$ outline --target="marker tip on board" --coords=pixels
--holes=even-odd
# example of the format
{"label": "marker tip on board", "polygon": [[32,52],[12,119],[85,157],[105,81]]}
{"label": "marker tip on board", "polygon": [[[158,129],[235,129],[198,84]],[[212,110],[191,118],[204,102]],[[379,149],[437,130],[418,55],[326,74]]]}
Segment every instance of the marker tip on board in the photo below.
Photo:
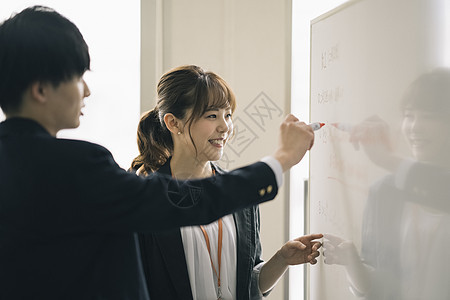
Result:
{"label": "marker tip on board", "polygon": [[321,128],[325,125],[325,123],[321,123],[317,122],[316,123],[312,123],[308,125],[315,131]]}

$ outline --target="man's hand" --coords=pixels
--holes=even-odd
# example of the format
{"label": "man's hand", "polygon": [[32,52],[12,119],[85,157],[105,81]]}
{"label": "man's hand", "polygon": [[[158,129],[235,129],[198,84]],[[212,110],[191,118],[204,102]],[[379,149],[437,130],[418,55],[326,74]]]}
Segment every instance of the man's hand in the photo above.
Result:
{"label": "man's hand", "polygon": [[289,114],[285,119],[280,126],[279,146],[274,155],[273,155],[280,163],[284,172],[301,161],[307,150],[310,150],[314,142],[314,133],[311,127],[303,122],[300,122],[298,118],[291,114]]}

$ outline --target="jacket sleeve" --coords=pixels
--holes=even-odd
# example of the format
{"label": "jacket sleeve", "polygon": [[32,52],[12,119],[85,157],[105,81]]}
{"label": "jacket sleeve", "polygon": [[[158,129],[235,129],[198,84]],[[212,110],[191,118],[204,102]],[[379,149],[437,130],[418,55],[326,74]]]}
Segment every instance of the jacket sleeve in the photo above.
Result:
{"label": "jacket sleeve", "polygon": [[255,214],[255,223],[256,227],[255,236],[255,245],[254,264],[253,268],[251,272],[250,293],[251,299],[254,300],[263,299],[261,298],[269,295],[273,288],[266,292],[267,293],[262,294],[259,287],[259,277],[261,269],[266,262],[262,259],[262,248],[260,240],[260,215],[259,206],[254,206]]}
{"label": "jacket sleeve", "polygon": [[[182,226],[204,224],[212,222],[222,216],[239,209],[273,199],[278,189],[274,173],[270,167],[264,163],[260,162],[223,174],[200,180],[177,181],[165,175],[156,174],[143,178],[127,172],[117,165],[109,151],[100,146],[88,143],[76,143],[72,140],[71,147],[77,147],[75,159],[60,157],[65,149],[60,149],[52,159],[63,161],[60,165],[53,163],[46,166],[54,166],[54,170],[47,168],[46,172],[53,174],[53,188],[45,193],[49,203],[42,209],[59,214],[56,219],[58,224],[54,220],[47,222],[42,219],[41,230],[57,228],[63,232],[86,230],[121,232],[152,232],[170,229]],[[67,174],[56,174],[63,168],[72,171]]]}

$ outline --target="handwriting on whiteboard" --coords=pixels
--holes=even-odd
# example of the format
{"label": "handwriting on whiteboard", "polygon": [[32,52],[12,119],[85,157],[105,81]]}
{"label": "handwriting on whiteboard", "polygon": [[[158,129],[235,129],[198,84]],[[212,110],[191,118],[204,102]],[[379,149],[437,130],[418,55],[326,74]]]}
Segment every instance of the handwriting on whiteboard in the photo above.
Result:
{"label": "handwriting on whiteboard", "polygon": [[342,231],[344,227],[344,220],[340,218],[335,205],[330,205],[327,198],[321,200],[319,199],[317,203],[317,209],[318,215],[322,217],[323,219],[324,224],[329,224],[338,232],[342,232]]}
{"label": "handwriting on whiteboard", "polygon": [[317,103],[320,104],[330,104],[339,102],[343,100],[344,92],[343,88],[340,86],[336,86],[335,88],[325,89],[318,92],[316,96],[317,96]]}
{"label": "handwriting on whiteboard", "polygon": [[326,70],[328,68],[334,63],[339,60],[339,44],[337,44],[323,51],[322,50],[321,61],[321,66],[322,70]]}

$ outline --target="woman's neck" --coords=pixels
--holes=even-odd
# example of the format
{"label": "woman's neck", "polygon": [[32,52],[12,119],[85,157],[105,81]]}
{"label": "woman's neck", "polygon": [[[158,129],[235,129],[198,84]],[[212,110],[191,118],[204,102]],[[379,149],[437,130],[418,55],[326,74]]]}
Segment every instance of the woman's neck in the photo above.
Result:
{"label": "woman's neck", "polygon": [[171,159],[170,163],[171,173],[172,171],[172,176],[178,179],[191,179],[204,178],[212,176],[212,170],[211,165],[209,161],[201,161],[194,157],[184,157],[178,156],[174,154]]}

